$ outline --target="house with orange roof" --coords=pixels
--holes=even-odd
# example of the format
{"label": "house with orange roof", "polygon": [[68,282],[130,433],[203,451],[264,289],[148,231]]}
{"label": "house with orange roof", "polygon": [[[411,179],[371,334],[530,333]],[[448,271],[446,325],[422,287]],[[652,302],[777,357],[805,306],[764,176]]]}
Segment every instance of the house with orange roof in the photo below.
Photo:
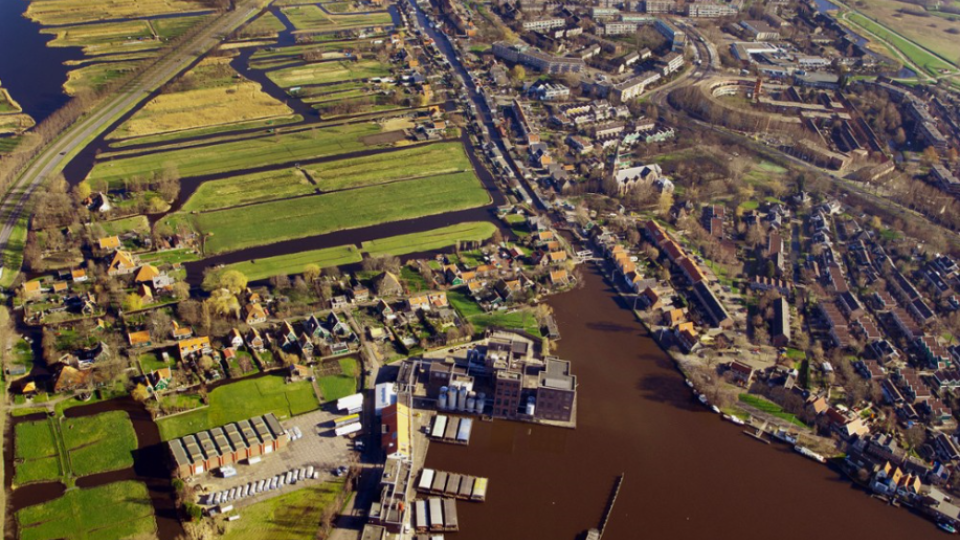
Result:
{"label": "house with orange roof", "polygon": [[112,276],[121,275],[126,275],[132,273],[138,267],[134,257],[130,252],[124,251],[117,251],[114,256],[108,268],[108,275]]}
{"label": "house with orange roof", "polygon": [[559,286],[568,284],[570,279],[566,270],[556,270],[550,272],[549,278],[552,285]]}
{"label": "house with orange roof", "polygon": [[182,340],[191,338],[193,335],[193,329],[189,326],[182,326],[177,322],[173,320],[171,334],[173,339],[177,341],[182,341]]}
{"label": "house with orange roof", "polygon": [[648,287],[641,293],[641,298],[647,309],[658,309],[662,306],[662,302],[660,297],[652,288]]}
{"label": "house with orange roof", "polygon": [[53,293],[58,294],[65,293],[68,289],[68,284],[65,282],[54,282],[52,285],[52,289]]}
{"label": "house with orange roof", "polygon": [[664,325],[674,328],[678,326],[685,321],[685,316],[682,309],[676,308],[664,311],[663,316]]}
{"label": "house with orange roof", "polygon": [[54,385],[54,392],[58,393],[71,390],[75,390],[87,387],[90,375],[94,372],[90,371],[82,371],[68,365],[63,365],[60,369],[56,377]]}
{"label": "house with orange roof", "polygon": [[443,308],[449,306],[446,292],[438,292],[436,293],[428,293],[428,298],[430,305],[434,308]]}
{"label": "house with orange roof", "polygon": [[142,283],[138,286],[137,293],[145,303],[152,302],[154,301],[154,297],[153,292],[149,285]]}
{"label": "house with orange roof", "polygon": [[160,275],[160,271],[155,266],[148,264],[143,264],[137,272],[134,279],[135,283],[152,283],[155,278]]}
{"label": "house with orange roof", "polygon": [[74,282],[84,282],[88,281],[88,277],[86,271],[83,269],[77,269],[72,271],[71,272],[71,277]]}
{"label": "house with orange roof", "polygon": [[268,314],[266,309],[260,303],[252,303],[245,306],[245,314],[244,321],[249,325],[259,324],[266,322]]}
{"label": "house with orange roof", "polygon": [[556,264],[564,262],[568,259],[566,251],[558,251],[554,252],[550,252],[548,256],[550,264]]}
{"label": "house with orange roof", "polygon": [[431,304],[427,294],[420,294],[418,295],[412,296],[407,299],[407,307],[410,311],[415,312],[419,310],[428,311],[431,309]]}
{"label": "house with orange roof", "polygon": [[210,353],[212,350],[209,337],[203,336],[205,337],[197,337],[184,340],[178,343],[178,350],[181,362],[196,356]]}
{"label": "house with orange roof", "polygon": [[102,238],[98,240],[98,245],[101,250],[108,251],[118,250],[121,246],[119,236],[113,236]]}
{"label": "house with orange roof", "polygon": [[33,280],[29,281],[25,281],[22,286],[23,291],[23,295],[25,299],[34,299],[39,297],[43,294],[42,288],[42,284],[40,280]]}
{"label": "house with orange roof", "polygon": [[687,353],[691,352],[699,343],[699,338],[698,334],[694,328],[692,323],[688,322],[680,325],[677,330],[677,338],[680,345]]}
{"label": "house with orange roof", "polygon": [[136,348],[148,347],[152,345],[152,339],[149,331],[144,330],[135,332],[128,333],[128,340],[131,347]]}

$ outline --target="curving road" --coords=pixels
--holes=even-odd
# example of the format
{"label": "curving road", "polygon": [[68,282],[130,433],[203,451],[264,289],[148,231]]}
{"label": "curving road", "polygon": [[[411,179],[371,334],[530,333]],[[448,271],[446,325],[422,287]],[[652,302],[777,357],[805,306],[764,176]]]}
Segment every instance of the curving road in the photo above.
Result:
{"label": "curving road", "polygon": [[[82,118],[64,131],[61,135],[46,147],[21,174],[3,197],[0,209],[3,225],[0,231],[0,253],[5,252],[12,232],[28,206],[30,198],[46,179],[62,170],[67,165],[74,155],[94,140],[124,113],[148,98],[150,94],[189,66],[193,60],[205,54],[220,42],[220,36],[227,34],[245,22],[264,6],[269,4],[249,0],[235,10],[221,14],[194,38],[182,44],[170,52],[115,95],[110,97],[92,113]],[[19,271],[11,267],[8,271]]]}

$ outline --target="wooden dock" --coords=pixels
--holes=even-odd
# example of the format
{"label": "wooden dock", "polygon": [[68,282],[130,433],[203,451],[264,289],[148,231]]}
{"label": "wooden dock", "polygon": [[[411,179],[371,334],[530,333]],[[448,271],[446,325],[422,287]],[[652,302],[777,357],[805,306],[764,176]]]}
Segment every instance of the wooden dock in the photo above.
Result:
{"label": "wooden dock", "polygon": [[608,523],[624,480],[625,475],[622,473],[616,479],[606,508],[598,529],[589,529],[586,534],[586,540],[601,540],[604,531]]}

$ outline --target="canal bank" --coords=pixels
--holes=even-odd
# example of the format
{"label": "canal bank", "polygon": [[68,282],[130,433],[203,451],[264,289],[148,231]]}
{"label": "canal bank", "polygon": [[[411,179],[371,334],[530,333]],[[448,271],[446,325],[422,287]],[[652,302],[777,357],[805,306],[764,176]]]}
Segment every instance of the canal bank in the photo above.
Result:
{"label": "canal bank", "polygon": [[464,505],[460,510],[460,540],[487,538],[576,538],[600,524],[613,480],[623,473],[632,480],[624,484],[604,535],[604,539],[663,538],[677,539],[730,538],[939,538],[936,526],[903,511],[888,507],[863,494],[838,473],[795,454],[788,446],[758,444],[695,402],[670,358],[661,350],[634,317],[630,309],[594,267],[584,267],[584,286],[551,299],[563,338],[557,355],[572,362],[580,383],[578,395],[579,414],[577,431],[500,421],[475,425],[469,447],[432,444],[426,466],[490,478],[491,488],[485,505]]}

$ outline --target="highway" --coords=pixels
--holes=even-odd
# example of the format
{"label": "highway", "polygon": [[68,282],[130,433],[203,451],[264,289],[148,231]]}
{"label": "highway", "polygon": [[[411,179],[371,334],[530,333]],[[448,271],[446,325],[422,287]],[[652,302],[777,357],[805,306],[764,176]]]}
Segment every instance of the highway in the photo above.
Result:
{"label": "highway", "polygon": [[[137,77],[122,90],[99,105],[92,114],[83,117],[42,150],[11,186],[0,204],[0,214],[3,218],[3,226],[0,230],[0,253],[5,253],[12,233],[23,212],[28,210],[30,198],[46,179],[60,172],[78,152],[91,143],[122,115],[149,97],[151,93],[187,68],[193,60],[202,56],[219,43],[222,36],[232,32],[262,8],[253,0],[249,0],[245,4],[232,11],[217,15],[215,20],[191,40],[181,44]],[[7,272],[17,272],[19,268],[7,268]]]}

